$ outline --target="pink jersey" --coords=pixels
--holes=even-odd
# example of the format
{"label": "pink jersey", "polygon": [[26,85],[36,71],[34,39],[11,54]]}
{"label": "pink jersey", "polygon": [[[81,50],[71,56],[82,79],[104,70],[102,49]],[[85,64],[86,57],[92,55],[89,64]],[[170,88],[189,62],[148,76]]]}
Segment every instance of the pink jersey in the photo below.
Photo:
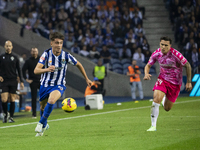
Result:
{"label": "pink jersey", "polygon": [[173,84],[177,85],[181,85],[182,83],[182,75],[183,67],[186,63],[187,61],[185,57],[179,52],[175,49],[174,48],[170,48],[170,51],[166,54],[164,54],[162,53],[160,48],[153,52],[153,53],[150,58],[148,62],[148,64],[153,65],[157,60],[160,66],[160,72],[159,77]]}

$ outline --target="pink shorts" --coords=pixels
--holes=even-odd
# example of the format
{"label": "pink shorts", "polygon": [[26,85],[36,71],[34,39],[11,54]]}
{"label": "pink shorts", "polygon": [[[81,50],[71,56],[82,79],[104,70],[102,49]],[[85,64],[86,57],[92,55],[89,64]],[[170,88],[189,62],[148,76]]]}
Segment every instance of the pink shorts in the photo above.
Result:
{"label": "pink shorts", "polygon": [[153,91],[155,90],[159,90],[165,93],[167,98],[172,102],[174,103],[176,100],[180,92],[181,85],[175,85],[161,78],[158,78],[153,89]]}

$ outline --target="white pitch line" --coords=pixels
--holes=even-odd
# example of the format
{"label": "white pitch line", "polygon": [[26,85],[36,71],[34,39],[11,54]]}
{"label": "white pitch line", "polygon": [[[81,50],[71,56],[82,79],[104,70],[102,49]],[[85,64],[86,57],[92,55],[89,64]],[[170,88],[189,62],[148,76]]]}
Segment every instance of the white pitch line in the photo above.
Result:
{"label": "white pitch line", "polygon": [[[133,108],[118,110],[110,111],[106,112],[98,113],[91,114],[78,116],[65,118],[56,119],[52,120],[48,120],[48,122],[60,121],[65,120],[80,118],[92,116],[107,114],[118,112],[133,110],[138,109],[148,108],[151,106],[146,106],[142,107]],[[27,123],[15,125],[7,126],[0,127],[0,129],[7,128],[22,126],[34,124],[36,124],[39,122],[30,122],[32,123]],[[196,99],[198,100],[192,100],[180,102],[176,102],[175,104],[186,103],[192,102],[199,101],[200,99]]]}

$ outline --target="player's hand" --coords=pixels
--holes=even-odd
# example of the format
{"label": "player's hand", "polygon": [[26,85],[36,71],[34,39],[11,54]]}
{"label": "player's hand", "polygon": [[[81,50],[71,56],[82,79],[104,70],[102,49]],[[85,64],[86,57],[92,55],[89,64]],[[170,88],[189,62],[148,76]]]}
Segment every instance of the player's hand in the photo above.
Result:
{"label": "player's hand", "polygon": [[20,90],[23,90],[24,89],[24,85],[22,81],[20,84]]}
{"label": "player's hand", "polygon": [[49,66],[49,68],[48,66],[49,72],[54,72],[55,68],[55,66],[51,65],[53,66]]}
{"label": "player's hand", "polygon": [[0,76],[0,82],[3,82],[4,80],[2,76]]}
{"label": "player's hand", "polygon": [[26,81],[30,84],[34,81],[32,80],[26,79]]}
{"label": "player's hand", "polygon": [[192,84],[190,83],[186,83],[186,87],[185,85],[186,91],[191,91],[192,89]]}
{"label": "player's hand", "polygon": [[92,81],[88,79],[87,78],[86,83],[87,83],[90,88],[92,84]]}
{"label": "player's hand", "polygon": [[151,80],[151,78],[149,78],[153,75],[149,74],[145,74],[144,78],[142,79],[147,80]]}

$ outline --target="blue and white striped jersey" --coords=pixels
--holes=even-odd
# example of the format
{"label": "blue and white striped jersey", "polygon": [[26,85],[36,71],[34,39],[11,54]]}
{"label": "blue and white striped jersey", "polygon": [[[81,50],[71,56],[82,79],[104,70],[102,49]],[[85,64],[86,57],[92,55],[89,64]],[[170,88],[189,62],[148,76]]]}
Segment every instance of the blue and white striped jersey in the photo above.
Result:
{"label": "blue and white striped jersey", "polygon": [[65,79],[67,68],[67,63],[69,63],[73,65],[75,65],[77,64],[77,60],[69,53],[62,50],[60,55],[59,56],[55,56],[52,51],[52,48],[49,49],[44,51],[44,52],[41,56],[39,60],[39,63],[43,64],[45,68],[47,68],[52,65],[56,67],[55,68],[54,72],[47,72],[42,74],[41,77],[40,84],[44,86],[44,87],[51,86],[60,85],[64,85],[64,87],[66,83]]}

